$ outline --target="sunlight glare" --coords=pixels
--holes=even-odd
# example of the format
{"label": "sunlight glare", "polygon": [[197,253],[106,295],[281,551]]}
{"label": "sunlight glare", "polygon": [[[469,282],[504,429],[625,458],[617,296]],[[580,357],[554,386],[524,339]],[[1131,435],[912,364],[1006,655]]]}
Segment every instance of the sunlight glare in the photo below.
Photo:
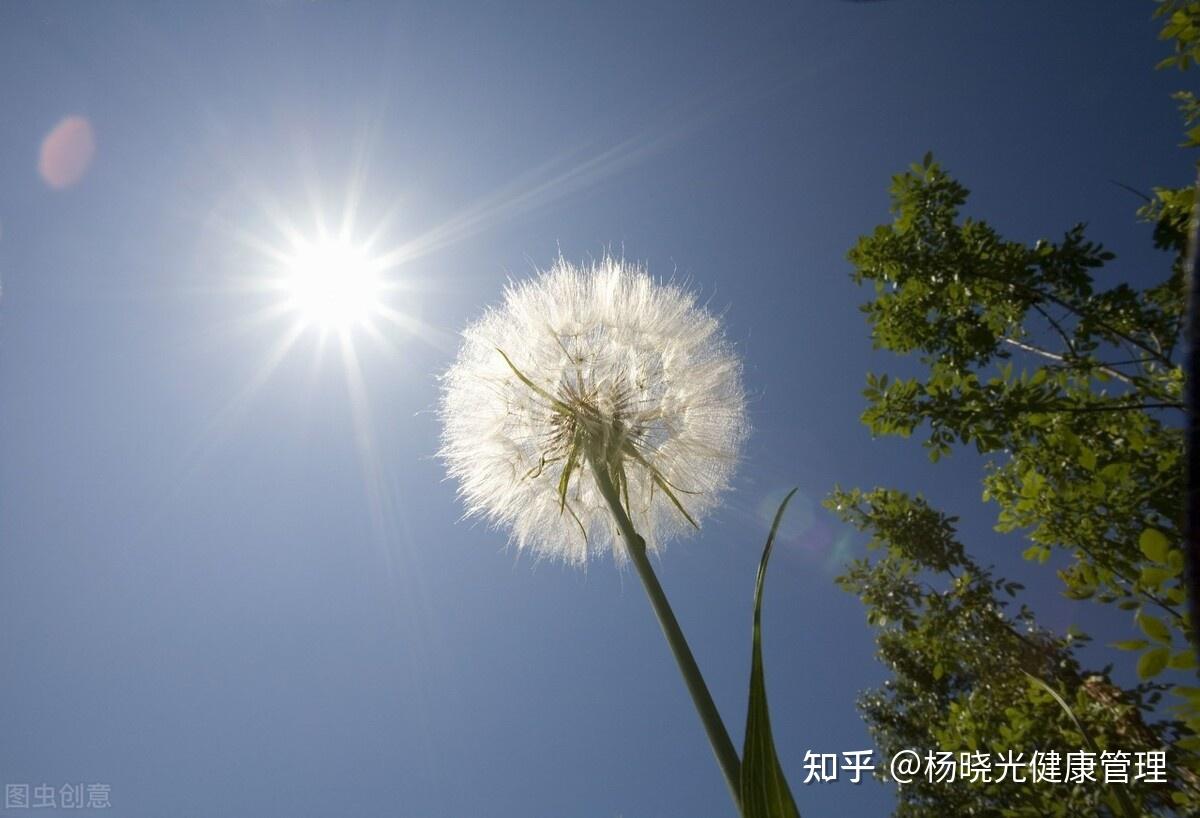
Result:
{"label": "sunlight glare", "polygon": [[288,307],[298,313],[305,323],[327,329],[345,329],[365,323],[382,308],[383,282],[378,265],[361,249],[343,241],[327,240],[312,244],[302,243],[289,261],[285,283],[288,296]]}

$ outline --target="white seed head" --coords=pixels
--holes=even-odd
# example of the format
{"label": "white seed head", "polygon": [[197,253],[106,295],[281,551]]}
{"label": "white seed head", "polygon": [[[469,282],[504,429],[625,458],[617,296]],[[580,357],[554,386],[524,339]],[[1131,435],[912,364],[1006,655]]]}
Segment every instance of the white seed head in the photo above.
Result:
{"label": "white seed head", "polygon": [[508,285],[501,306],[490,308],[466,330],[458,358],[444,376],[440,413],[444,428],[440,455],[458,486],[468,514],[509,529],[511,541],[520,549],[579,565],[590,556],[610,551],[619,563],[628,557],[618,529],[592,472],[590,460],[604,461],[630,518],[651,551],[706,516],[726,489],[747,431],[740,362],[723,334],[719,321],[678,285],[655,282],[642,267],[608,256],[584,268],[562,260],[533,279]]}

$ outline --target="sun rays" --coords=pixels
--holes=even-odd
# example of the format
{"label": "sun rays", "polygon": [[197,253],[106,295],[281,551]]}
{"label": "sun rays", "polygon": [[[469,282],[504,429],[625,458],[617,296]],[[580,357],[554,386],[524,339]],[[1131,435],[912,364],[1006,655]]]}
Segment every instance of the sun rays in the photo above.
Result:
{"label": "sun rays", "polygon": [[[282,372],[306,370],[312,396],[329,393],[330,377],[342,383],[372,495],[373,515],[384,516],[379,497],[380,462],[374,449],[371,404],[380,377],[394,379],[415,359],[414,346],[450,354],[458,346],[457,328],[426,321],[427,300],[460,293],[438,257],[514,220],[576,195],[626,171],[690,133],[707,117],[693,115],[657,125],[598,150],[566,150],[489,191],[448,210],[437,200],[418,203],[392,195],[382,199],[369,181],[374,129],[359,141],[342,186],[323,184],[311,147],[297,146],[298,175],[266,184],[255,167],[236,163],[228,169],[240,182],[225,206],[206,215],[216,240],[213,258],[223,272],[202,287],[203,293],[218,289],[230,311],[212,326],[244,380],[206,424],[193,452],[195,465]],[[498,281],[505,271],[497,265]]]}

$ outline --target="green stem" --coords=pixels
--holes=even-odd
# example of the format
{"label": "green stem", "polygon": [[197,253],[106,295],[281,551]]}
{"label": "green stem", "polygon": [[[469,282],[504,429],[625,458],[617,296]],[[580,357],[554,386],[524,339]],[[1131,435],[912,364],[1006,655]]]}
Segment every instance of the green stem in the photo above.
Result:
{"label": "green stem", "polygon": [[588,456],[596,482],[610,509],[625,540],[628,553],[635,567],[673,654],[704,727],[716,758],[721,768],[738,812],[742,812],[740,793],[740,760],[682,631],[650,563],[644,539],[636,532],[601,457]]}

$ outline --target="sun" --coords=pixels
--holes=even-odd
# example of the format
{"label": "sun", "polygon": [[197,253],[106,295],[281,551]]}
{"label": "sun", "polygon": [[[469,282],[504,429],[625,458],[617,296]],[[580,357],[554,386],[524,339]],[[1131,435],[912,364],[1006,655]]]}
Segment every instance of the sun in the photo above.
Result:
{"label": "sun", "polygon": [[380,263],[370,257],[364,249],[346,240],[329,238],[313,242],[301,241],[296,243],[293,252],[285,262],[282,282],[286,297],[285,307],[304,324],[326,330],[346,330],[369,323],[384,307],[383,297],[385,286]]}

